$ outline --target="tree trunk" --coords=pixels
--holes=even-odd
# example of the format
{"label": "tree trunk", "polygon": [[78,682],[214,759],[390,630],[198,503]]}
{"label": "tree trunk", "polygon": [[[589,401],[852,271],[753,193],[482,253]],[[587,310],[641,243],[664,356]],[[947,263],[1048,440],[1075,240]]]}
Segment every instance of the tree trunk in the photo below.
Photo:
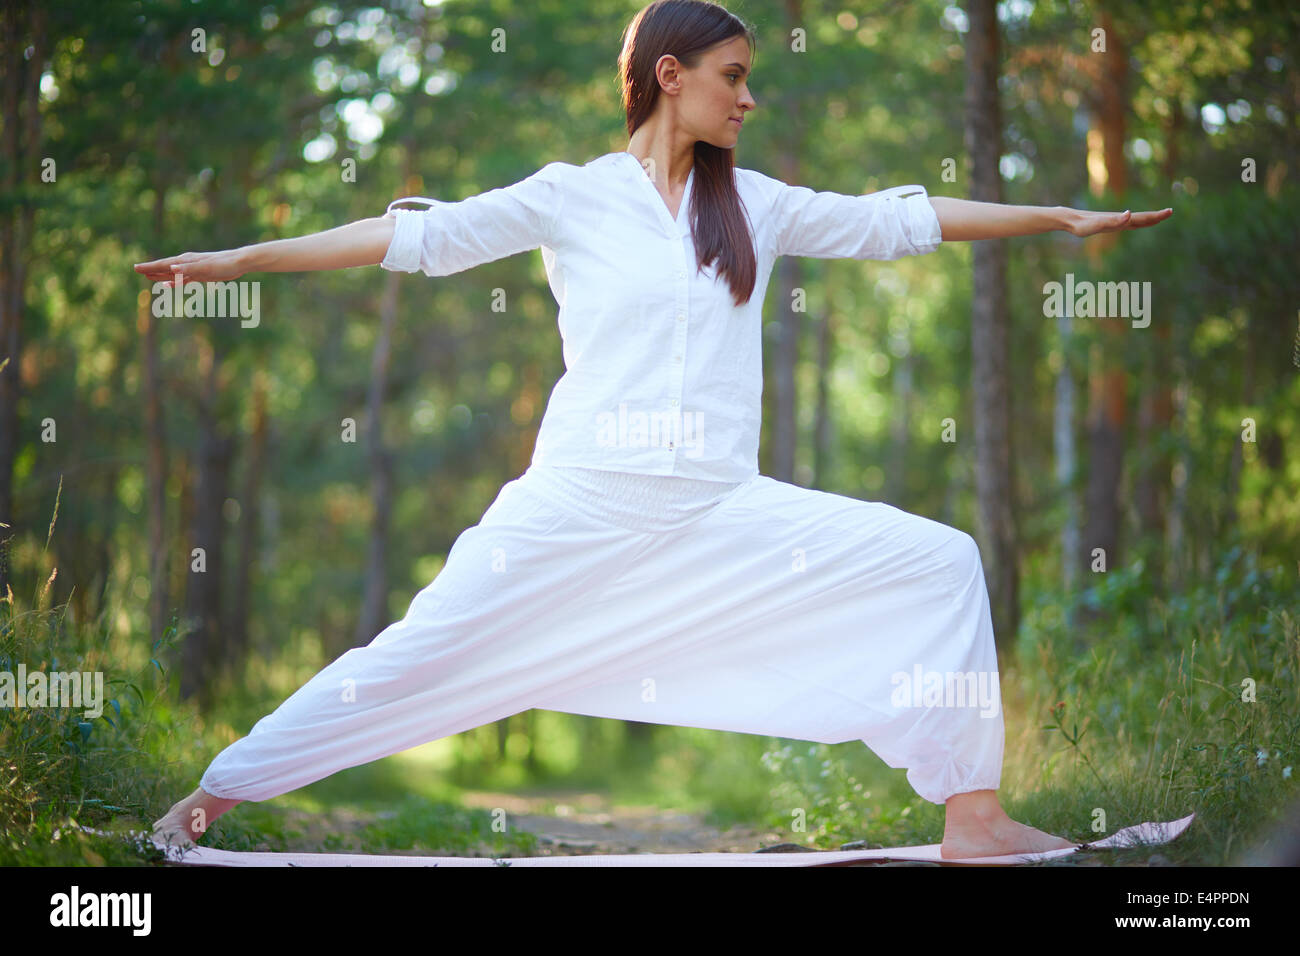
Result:
{"label": "tree trunk", "polygon": [[[366,435],[371,477],[373,515],[361,606],[353,643],[359,646],[369,643],[388,623],[387,594],[388,590],[387,565],[393,494],[393,454],[384,446],[382,425],[384,406],[387,398],[393,334],[398,310],[399,275],[388,271],[385,278],[381,302],[379,327],[372,355],[371,377],[367,400]],[[405,148],[405,178],[409,179],[415,171],[415,144],[408,141]]]}
{"label": "tree trunk", "polygon": [[[798,359],[801,318],[791,307],[793,291],[802,285],[802,267],[794,257],[782,257],[776,264],[778,315],[778,340],[772,350],[775,411],[770,446],[771,476],[781,481],[793,482],[797,442],[797,403],[795,371]],[[788,136],[781,144],[777,161],[784,181],[791,183],[799,182],[801,136],[799,131],[798,110],[786,110]],[[786,29],[791,29],[803,23],[803,0],[785,0]]]}
{"label": "tree trunk", "polygon": [[[21,357],[27,264],[34,221],[34,207],[24,193],[34,186],[40,171],[43,136],[38,96],[40,78],[47,56],[46,23],[47,12],[40,4],[26,5],[7,0],[3,10],[3,27],[0,31],[0,68],[3,72],[3,191],[13,202],[0,215],[0,522],[10,527],[0,527],[0,596],[6,595],[12,571],[9,565],[10,539],[17,534],[13,485],[14,468],[19,450],[18,406],[21,398]],[[31,45],[34,55],[25,59],[23,50]]]}
{"label": "tree trunk", "polygon": [[[986,546],[981,549],[989,592],[991,612],[1000,652],[1010,652],[1018,629],[1018,537],[1013,504],[1013,490],[1009,382],[1009,323],[1006,286],[1006,245],[1004,240],[984,240],[973,243],[972,367],[973,373],[976,490]],[[999,39],[995,0],[973,0],[968,9],[970,25],[966,46],[967,75],[965,121],[966,147],[972,161],[971,200],[1002,203],[999,163],[1002,147],[1000,106],[998,101]]]}
{"label": "tree trunk", "polygon": [[[142,349],[142,371],[145,413],[146,465],[150,595],[149,609],[151,644],[162,637],[170,618],[169,596],[168,551],[166,536],[167,443],[164,414],[162,408],[162,383],[159,358],[158,321],[152,314],[150,296],[140,296],[139,315]],[[165,187],[159,185],[154,198],[154,235],[161,248],[164,234]]]}
{"label": "tree trunk", "polygon": [[[1154,325],[1155,341],[1153,349],[1146,350],[1138,415],[1138,446],[1144,450],[1144,458],[1137,480],[1135,496],[1141,532],[1150,554],[1150,568],[1156,592],[1161,594],[1167,587],[1166,521],[1171,497],[1171,475],[1173,459],[1162,439],[1170,434],[1173,417],[1172,373],[1170,360],[1171,340],[1171,322],[1165,321]],[[1173,182],[1179,165],[1180,140],[1186,124],[1182,109],[1173,109],[1164,128],[1165,158],[1161,166],[1163,182]]]}
{"label": "tree trunk", "polygon": [[824,309],[819,328],[817,364],[817,401],[814,424],[812,487],[820,490],[825,489],[830,456],[829,378],[832,361],[832,345],[834,336],[832,310],[829,305]]}
{"label": "tree trunk", "polygon": [[371,476],[373,514],[362,601],[354,644],[361,645],[371,641],[387,623],[387,558],[393,494],[393,455],[384,445],[382,434],[382,413],[386,395],[392,333],[397,311],[398,274],[389,272],[385,279],[379,330],[372,357],[372,373],[367,406],[367,444]]}
{"label": "tree trunk", "polygon": [[[1092,348],[1089,394],[1090,409],[1088,427],[1090,449],[1089,472],[1085,509],[1084,553],[1081,557],[1086,568],[1103,567],[1108,571],[1117,567],[1120,517],[1120,492],[1127,411],[1127,377],[1122,369],[1107,365],[1116,361],[1114,339],[1119,334],[1109,324],[1116,320],[1100,319],[1107,342]],[[1093,565],[1100,556],[1104,564]]]}
{"label": "tree trunk", "polygon": [[771,443],[771,475],[779,481],[792,482],[797,444],[796,389],[795,369],[798,361],[800,317],[791,307],[793,290],[800,287],[802,270],[798,260],[784,256],[777,264],[779,315],[777,327],[779,334],[775,347],[770,350],[773,357],[773,392],[776,405]]}
{"label": "tree trunk", "polygon": [[[1095,549],[1102,550],[1107,571],[1117,567],[1121,512],[1120,494],[1128,404],[1128,378],[1123,363],[1124,319],[1097,318],[1103,341],[1094,351],[1089,384],[1090,409],[1088,423],[1090,452],[1083,549],[1085,566],[1091,568]],[[1102,11],[1101,22],[1107,45],[1093,106],[1096,122],[1089,134],[1090,189],[1097,197],[1110,190],[1117,200],[1126,193],[1127,171],[1123,153],[1127,104],[1127,54],[1108,11]],[[1096,263],[1121,233],[1107,233],[1089,239],[1088,253]]]}
{"label": "tree trunk", "polygon": [[267,407],[268,377],[263,364],[255,371],[251,398],[253,419],[248,446],[248,458],[244,486],[240,498],[239,556],[235,568],[231,617],[228,628],[229,647],[224,659],[226,672],[233,675],[242,669],[249,647],[249,623],[251,615],[252,568],[256,565],[260,525],[260,500],[269,430]]}
{"label": "tree trunk", "polygon": [[909,341],[905,355],[895,358],[893,368],[893,403],[891,429],[891,452],[888,469],[887,501],[897,507],[907,510],[906,462],[909,436],[910,411],[913,393],[913,362]]}
{"label": "tree trunk", "polygon": [[1056,482],[1063,501],[1062,542],[1062,583],[1066,595],[1073,592],[1079,580],[1079,553],[1080,545],[1079,518],[1075,488],[1076,468],[1076,447],[1074,431],[1075,383],[1070,362],[1072,337],[1070,308],[1056,320],[1061,352],[1061,364],[1057,374],[1054,408],[1054,442],[1056,462]]}
{"label": "tree trunk", "polygon": [[[1192,465],[1192,453],[1189,443],[1183,441],[1171,473],[1171,495],[1169,519],[1166,532],[1166,551],[1169,557],[1166,563],[1166,584],[1173,589],[1180,589],[1193,565],[1186,556],[1185,541],[1185,524],[1187,508],[1188,487]],[[1185,432],[1186,413],[1190,392],[1190,385],[1180,366],[1177,375],[1178,381],[1174,391],[1174,412],[1179,432]]]}
{"label": "tree trunk", "polygon": [[[182,699],[197,695],[200,709],[206,712],[210,707],[215,662],[222,645],[222,581],[224,524],[223,507],[227,494],[229,463],[233,442],[231,437],[219,433],[217,402],[220,356],[211,342],[205,338],[201,340],[201,361],[204,383],[197,414],[198,443],[196,448],[197,482],[194,504],[194,519],[186,556],[188,577],[186,612],[196,630],[186,637],[183,650],[180,692]],[[203,571],[194,570],[193,548],[203,548]]]}
{"label": "tree trunk", "polygon": [[1169,322],[1154,323],[1154,348],[1146,349],[1138,413],[1138,447],[1142,449],[1143,455],[1135,487],[1135,502],[1142,535],[1149,557],[1149,568],[1156,593],[1163,593],[1165,574],[1163,544],[1168,499],[1171,462],[1163,441],[1169,433],[1172,416],[1172,399],[1170,387],[1168,358],[1170,335]]}

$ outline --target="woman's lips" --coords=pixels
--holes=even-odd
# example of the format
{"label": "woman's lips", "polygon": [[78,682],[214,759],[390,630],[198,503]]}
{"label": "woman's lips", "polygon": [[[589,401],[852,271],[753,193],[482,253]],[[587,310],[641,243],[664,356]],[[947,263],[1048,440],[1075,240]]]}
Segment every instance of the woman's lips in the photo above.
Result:
{"label": "woman's lips", "polygon": [[743,121],[735,118],[730,118],[730,122],[735,122],[738,126],[738,127],[742,125]]}

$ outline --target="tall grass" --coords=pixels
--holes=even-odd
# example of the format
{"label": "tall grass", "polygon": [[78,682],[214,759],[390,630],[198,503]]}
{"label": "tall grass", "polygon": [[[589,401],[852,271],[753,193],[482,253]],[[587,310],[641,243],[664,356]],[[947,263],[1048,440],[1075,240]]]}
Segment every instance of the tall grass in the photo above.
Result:
{"label": "tall grass", "polygon": [[[185,636],[175,617],[157,642],[133,629],[120,605],[107,602],[96,620],[79,624],[69,619],[70,602],[51,607],[50,594],[58,569],[50,565],[43,584],[28,603],[10,591],[0,599],[0,670],[16,675],[21,663],[28,672],[103,672],[104,698],[102,715],[88,720],[83,708],[44,706],[0,708],[0,866],[146,865],[163,861],[164,854],[144,841],[123,839],[120,831],[144,831],[178,799],[191,792],[210,759],[237,736],[228,722],[247,723],[248,689],[232,695],[223,713],[201,714],[195,701],[180,701],[167,661]],[[516,854],[536,846],[532,834],[497,834],[490,814],[409,801],[364,830],[359,850],[406,850],[418,838],[453,853]],[[215,823],[204,837],[203,845],[232,849],[286,849],[296,834],[284,813],[288,804],[314,804],[300,791],[276,805],[245,804]],[[108,836],[85,833],[83,826],[120,833]],[[326,849],[345,848],[342,839],[326,839]],[[45,550],[57,520],[57,498]]]}
{"label": "tall grass", "polygon": [[[130,655],[112,636],[116,610],[106,607],[97,620],[78,626],[68,620],[68,603],[51,607],[51,590],[59,569],[53,565],[29,603],[8,589],[0,601],[0,670],[16,676],[21,665],[32,672],[103,672],[103,714],[88,720],[83,709],[64,706],[0,706],[0,865],[118,865],[149,860],[161,854],[133,850],[121,841],[99,839],[80,833],[79,824],[103,825],[118,813],[144,814],[155,798],[159,757],[186,720],[167,698],[161,668],[154,655]],[[59,511],[57,496],[42,556],[47,555]],[[175,639],[175,624],[154,647],[154,654]]]}
{"label": "tall grass", "polygon": [[[1196,828],[1158,852],[1175,863],[1224,864],[1263,833],[1300,787],[1294,774],[1300,725],[1300,589],[1287,568],[1261,568],[1249,549],[1229,546],[1214,575],[1167,599],[1156,598],[1141,562],[1115,570],[1073,598],[1064,598],[1044,581],[1030,581],[1015,663],[1004,663],[1001,685],[1007,734],[1001,798],[1012,817],[1084,843],[1136,822],[1199,814]],[[183,635],[175,618],[158,642],[132,630],[120,605],[107,606],[95,622],[71,622],[68,604],[50,606],[57,570],[46,557],[25,600],[9,592],[0,598],[0,671],[103,671],[106,702],[98,719],[65,707],[0,707],[0,865],[124,865],[157,862],[158,850],[82,833],[78,826],[143,829],[193,787],[209,759],[232,739],[232,724],[245,725],[250,701],[234,693],[222,713],[203,716],[170,685],[167,660]],[[890,770],[860,743],[829,745],[664,726],[634,785],[638,798],[708,810],[710,821],[759,823],[810,847],[827,848],[858,840],[891,845],[939,842],[944,810],[917,797],[900,770]],[[528,834],[496,834],[486,814],[456,809],[453,795],[403,801],[359,832],[359,851],[480,852],[487,843],[493,855],[525,854],[535,845]],[[325,780],[270,804],[245,804],[216,823],[203,843],[232,849],[289,847],[295,832],[286,828],[283,809],[292,804],[308,814],[353,801],[359,782],[378,800],[392,800],[409,782],[372,774],[369,765]],[[547,733],[572,732],[582,718],[550,714]],[[603,773],[590,753],[583,755],[588,784]],[[1150,851],[1107,854],[1108,862],[1144,858]],[[1088,629],[1074,623],[1085,606],[1093,613]],[[611,764],[602,771],[623,790],[623,778]],[[57,498],[46,541],[45,558],[57,518]],[[324,849],[342,849],[341,839],[328,837]]]}
{"label": "tall grass", "polygon": [[[1219,865],[1231,863],[1245,846],[1261,838],[1300,791],[1295,772],[1300,734],[1300,614],[1300,590],[1288,567],[1261,568],[1253,554],[1239,544],[1228,547],[1215,574],[1167,600],[1156,598],[1141,562],[1113,572],[1071,600],[1043,586],[1027,608],[1015,664],[1004,666],[1001,680],[1007,736],[1000,798],[1012,817],[1079,842],[1094,842],[1124,826],[1151,820],[1172,820],[1196,811],[1198,824],[1184,837],[1158,851],[1171,862]],[[790,840],[824,848],[862,837],[878,842],[940,842],[943,810],[914,796],[894,805],[866,795],[900,773],[861,756],[860,747],[786,742],[763,756],[775,776],[769,822],[789,829],[791,808],[807,808],[805,831],[790,831]],[[1086,633],[1074,623],[1084,605],[1092,610],[1094,623]],[[1120,862],[1148,857],[1151,851],[1136,850],[1107,857]]]}

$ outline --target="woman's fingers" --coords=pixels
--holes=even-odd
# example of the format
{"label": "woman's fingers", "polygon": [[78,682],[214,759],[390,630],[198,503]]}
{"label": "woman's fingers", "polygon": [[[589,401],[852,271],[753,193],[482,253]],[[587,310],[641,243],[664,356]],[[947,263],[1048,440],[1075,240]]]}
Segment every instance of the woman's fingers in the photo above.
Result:
{"label": "woman's fingers", "polygon": [[1172,216],[1172,207],[1162,210],[1133,213],[1130,209],[1117,213],[1086,212],[1083,220],[1073,231],[1075,235],[1084,237],[1104,232],[1110,232],[1129,229],[1150,227]]}
{"label": "woman's fingers", "polygon": [[243,273],[234,255],[227,251],[205,253],[195,253],[189,252],[148,262],[134,264],[135,270],[147,278],[156,281],[163,281],[170,286],[178,274],[183,275],[186,280],[201,281],[222,281],[237,278]]}
{"label": "woman's fingers", "polygon": [[1172,208],[1168,206],[1165,210],[1137,213],[1133,215],[1129,224],[1129,228],[1144,228],[1158,223],[1168,218],[1172,215]]}
{"label": "woman's fingers", "polygon": [[1123,229],[1145,228],[1167,219],[1172,213],[1172,208],[1168,207],[1164,210],[1133,213],[1127,210],[1121,214],[1117,214],[1108,232]]}
{"label": "woman's fingers", "polygon": [[134,264],[137,269],[143,271],[159,271],[167,269],[171,264],[190,260],[201,254],[197,254],[192,252],[187,252],[179,254]]}
{"label": "woman's fingers", "polygon": [[173,278],[176,270],[171,269],[172,265],[190,261],[193,254],[188,252],[177,255],[165,257],[158,259],[134,264],[133,269],[149,279],[156,281]]}

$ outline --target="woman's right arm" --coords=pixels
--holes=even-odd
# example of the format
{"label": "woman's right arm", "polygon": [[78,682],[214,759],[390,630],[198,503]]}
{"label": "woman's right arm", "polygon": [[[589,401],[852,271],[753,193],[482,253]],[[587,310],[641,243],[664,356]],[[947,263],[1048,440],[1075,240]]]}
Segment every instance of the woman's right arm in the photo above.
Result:
{"label": "woman's right arm", "polygon": [[148,278],[170,284],[176,273],[182,273],[187,281],[226,281],[250,272],[284,272],[329,270],[381,264],[394,236],[395,218],[390,214],[380,217],[364,219],[325,231],[300,237],[268,241],[230,250],[199,253],[190,252],[134,265],[135,270]]}

